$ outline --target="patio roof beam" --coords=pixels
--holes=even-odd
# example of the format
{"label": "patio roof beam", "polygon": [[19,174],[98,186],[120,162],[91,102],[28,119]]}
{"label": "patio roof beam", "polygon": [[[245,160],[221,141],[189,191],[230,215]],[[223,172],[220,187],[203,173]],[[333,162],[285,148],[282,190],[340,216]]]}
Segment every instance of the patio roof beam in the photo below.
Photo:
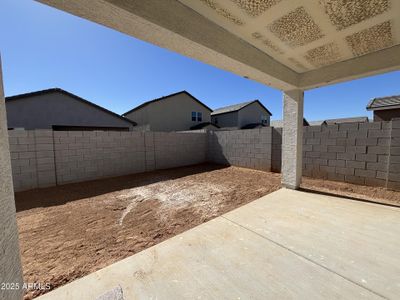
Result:
{"label": "patio roof beam", "polygon": [[334,64],[329,66],[303,73],[299,78],[299,86],[305,90],[342,82],[364,77],[375,75],[382,73],[398,70],[400,69],[400,45],[399,45],[379,51],[375,52],[352,59]]}

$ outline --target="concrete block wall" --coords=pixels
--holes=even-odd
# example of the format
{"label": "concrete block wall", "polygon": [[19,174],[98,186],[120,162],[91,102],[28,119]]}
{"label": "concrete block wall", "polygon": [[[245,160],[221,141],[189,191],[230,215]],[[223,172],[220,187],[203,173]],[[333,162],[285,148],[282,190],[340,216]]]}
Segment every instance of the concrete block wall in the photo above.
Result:
{"label": "concrete block wall", "polygon": [[34,132],[36,152],[37,179],[38,187],[47,187],[56,185],[56,173],[53,171],[56,169],[54,153],[54,138],[52,130],[35,130]]}
{"label": "concrete block wall", "polygon": [[[380,186],[400,190],[400,121],[387,122],[360,123],[325,126],[312,126],[304,127],[303,142],[303,175],[308,177],[319,178],[365,185]],[[282,156],[281,152],[282,138],[282,128],[269,128],[260,130],[217,131],[209,133],[209,144],[207,156],[208,161],[223,164],[240,166],[277,172],[281,171]],[[258,150],[259,140],[267,131],[268,138],[262,154],[258,153],[259,161],[251,159]],[[250,138],[245,139],[246,133]]]}
{"label": "concrete block wall", "polygon": [[72,131],[34,130],[29,131],[21,130],[10,130],[9,137],[14,187],[15,191],[20,191],[69,183],[142,172],[158,169],[171,168],[205,162],[207,149],[207,133],[201,133],[136,132]]}
{"label": "concrete block wall", "polygon": [[15,191],[33,188],[36,188],[38,185],[37,172],[36,149],[34,131],[14,130],[9,132],[9,138],[11,161],[13,179],[14,189]]}
{"label": "concrete block wall", "polygon": [[390,144],[389,153],[390,153],[389,158],[388,166],[387,183],[387,187],[391,189],[400,190],[400,121],[392,121],[391,126]]}
{"label": "concrete block wall", "polygon": [[135,173],[143,172],[146,170],[145,159],[145,134],[142,132],[137,132],[133,131],[129,132],[81,131],[54,131],[54,141],[57,184],[62,184],[115,176],[125,175]]}
{"label": "concrete block wall", "polygon": [[9,139],[13,176],[14,188],[16,191],[29,189],[39,187],[43,187],[55,185],[56,180],[54,171],[55,169],[54,154],[53,139],[53,132],[50,130],[34,130],[30,131],[20,130],[9,131]]}
{"label": "concrete block wall", "polygon": [[322,126],[314,126],[304,127],[303,144],[303,175],[316,178],[320,178],[365,185],[380,186],[386,186],[390,144],[391,128],[390,122],[375,122],[373,123],[357,123]]}
{"label": "concrete block wall", "polygon": [[264,128],[248,130],[219,131],[209,132],[207,158],[208,161],[217,163],[270,171],[272,167],[271,161],[272,151],[272,128],[268,127],[269,128]]}
{"label": "concrete block wall", "polygon": [[272,148],[271,167],[271,171],[276,172],[281,172],[282,158],[282,128],[272,128]]}
{"label": "concrete block wall", "polygon": [[152,132],[145,132],[144,135],[144,145],[146,150],[145,153],[145,167],[146,171],[152,171],[156,169],[155,152],[155,144],[154,133]]}
{"label": "concrete block wall", "polygon": [[184,166],[201,163],[205,162],[207,149],[207,134],[204,132],[189,133],[185,132],[153,132],[154,138],[155,155],[154,153],[155,161],[155,165],[156,169],[163,169]]}
{"label": "concrete block wall", "polygon": [[[10,151],[15,191],[108,177],[195,164],[207,161],[223,164],[277,172],[281,172],[281,163],[282,129],[269,127],[260,129],[205,132],[115,132],[88,131],[56,132],[50,130],[34,130],[30,131],[16,130],[9,131]],[[366,185],[379,186],[400,190],[400,121],[304,127],[303,142],[303,175],[306,176]]]}

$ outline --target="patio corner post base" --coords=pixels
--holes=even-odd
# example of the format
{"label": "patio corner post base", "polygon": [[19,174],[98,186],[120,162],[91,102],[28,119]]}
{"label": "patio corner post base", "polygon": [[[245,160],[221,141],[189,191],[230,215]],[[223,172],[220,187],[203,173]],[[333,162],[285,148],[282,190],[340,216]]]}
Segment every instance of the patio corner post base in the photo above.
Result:
{"label": "patio corner post base", "polygon": [[0,299],[9,300],[22,299],[22,273],[16,217],[16,213],[13,186],[9,146],[5,104],[1,67],[1,57],[0,60],[0,267]]}
{"label": "patio corner post base", "polygon": [[297,189],[300,187],[302,174],[302,149],[303,127],[304,94],[304,90],[296,89],[297,90],[284,91],[283,96],[283,126],[282,149],[282,186],[291,189]]}

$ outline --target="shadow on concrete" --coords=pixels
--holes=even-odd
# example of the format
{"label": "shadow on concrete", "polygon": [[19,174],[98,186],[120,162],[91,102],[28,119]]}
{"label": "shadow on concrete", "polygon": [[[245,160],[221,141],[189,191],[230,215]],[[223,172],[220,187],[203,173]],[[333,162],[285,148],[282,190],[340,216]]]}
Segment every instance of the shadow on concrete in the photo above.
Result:
{"label": "shadow on concrete", "polygon": [[40,207],[45,207],[61,205],[71,201],[92,197],[126,189],[144,186],[162,181],[171,180],[205,172],[226,168],[227,166],[209,163],[201,164],[176,168],[134,174],[75,183],[68,184],[51,187],[20,192],[15,193],[15,200],[17,212]]}
{"label": "shadow on concrete", "polygon": [[355,197],[343,195],[333,192],[329,192],[311,189],[307,188],[302,188],[302,186],[299,190],[304,192],[317,194],[326,196],[330,196],[338,198],[348,199],[367,203],[377,204],[386,206],[399,208],[400,206],[400,205],[392,204],[384,202],[381,202],[363,198],[361,196],[359,197]]}

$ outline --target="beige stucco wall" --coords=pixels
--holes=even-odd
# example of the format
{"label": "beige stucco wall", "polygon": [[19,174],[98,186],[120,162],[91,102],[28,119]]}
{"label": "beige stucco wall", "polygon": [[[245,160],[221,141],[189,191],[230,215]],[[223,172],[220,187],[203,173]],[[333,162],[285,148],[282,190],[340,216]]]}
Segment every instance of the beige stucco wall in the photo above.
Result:
{"label": "beige stucco wall", "polygon": [[0,61],[0,254],[0,299],[4,300],[21,299],[22,293],[22,276],[17,226],[16,217],[16,213],[12,177],[7,129],[6,122],[6,117],[2,79],[1,66]]}
{"label": "beige stucco wall", "polygon": [[43,94],[29,96],[19,99],[6,100],[6,105],[8,124],[8,128],[25,128],[26,130],[37,129],[51,129],[53,125],[81,126],[94,127],[124,127],[132,130],[134,126],[129,122],[115,115],[106,112],[87,103],[78,100],[71,96],[56,91]]}
{"label": "beige stucco wall", "polygon": [[238,113],[237,111],[233,111],[235,112],[226,113],[215,115],[214,115],[211,117],[212,121],[212,123],[214,123],[221,127],[222,128],[237,128],[238,120]]}
{"label": "beige stucco wall", "polygon": [[[135,122],[140,126],[150,124],[150,131],[177,131],[188,130],[193,126],[203,122],[210,122],[211,118],[210,115],[210,111],[200,104],[187,94],[182,93],[154,102],[126,115],[126,117]],[[193,111],[202,113],[202,121],[200,122],[191,120],[191,112]]]}
{"label": "beige stucco wall", "polygon": [[400,109],[390,109],[386,110],[375,110],[373,116],[374,122],[389,121],[390,121],[393,119],[399,119],[400,117]]}
{"label": "beige stucco wall", "polygon": [[249,105],[240,110],[239,109],[238,118],[238,127],[240,128],[248,124],[255,123],[261,123],[261,117],[262,115],[266,116],[268,121],[267,125],[271,124],[270,123],[270,117],[269,115],[262,107],[258,102],[254,102]]}
{"label": "beige stucco wall", "polygon": [[238,111],[234,111],[229,113],[225,113],[211,116],[213,123],[217,123],[222,128],[237,128],[239,129],[244,126],[248,124],[257,123],[261,123],[261,115],[265,115],[268,121],[267,124],[269,127],[270,123],[270,117],[269,115],[258,102],[254,102],[241,109]]}

